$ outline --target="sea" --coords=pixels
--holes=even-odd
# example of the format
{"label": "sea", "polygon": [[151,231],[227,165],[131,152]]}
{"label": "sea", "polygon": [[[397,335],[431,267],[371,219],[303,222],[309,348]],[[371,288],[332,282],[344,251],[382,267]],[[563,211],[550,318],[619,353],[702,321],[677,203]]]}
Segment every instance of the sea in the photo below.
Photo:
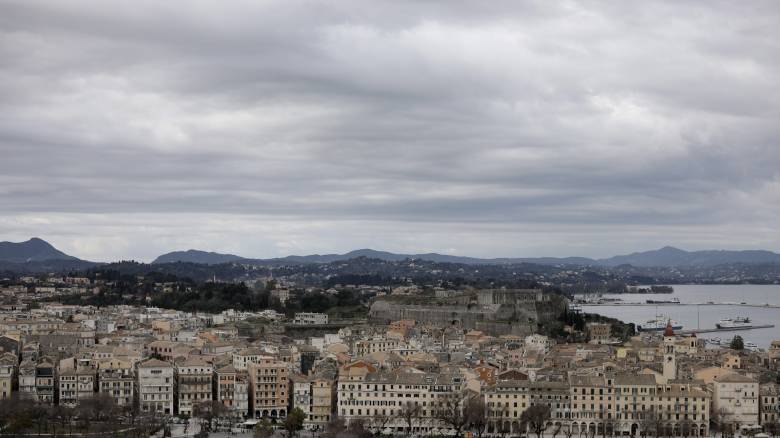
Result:
{"label": "sea", "polygon": [[[732,331],[724,331],[696,334],[702,338],[708,339],[719,338],[725,345],[737,334],[747,342],[754,343],[758,348],[767,349],[772,340],[780,340],[780,285],[671,285],[675,291],[670,294],[603,294],[603,298],[620,298],[624,304],[616,305],[582,305],[583,312],[596,313],[641,325],[658,316],[674,320],[683,325],[683,330],[715,329],[715,325],[720,319],[739,317],[749,317],[754,325],[775,324],[773,328]],[[648,300],[671,300],[676,297],[681,304],[633,305],[626,303],[644,303]]]}

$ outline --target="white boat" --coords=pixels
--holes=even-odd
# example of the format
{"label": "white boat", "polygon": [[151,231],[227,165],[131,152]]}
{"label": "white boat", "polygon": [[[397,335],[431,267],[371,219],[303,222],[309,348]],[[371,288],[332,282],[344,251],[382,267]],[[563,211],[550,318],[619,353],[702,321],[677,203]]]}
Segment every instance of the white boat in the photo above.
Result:
{"label": "white boat", "polygon": [[728,318],[720,320],[715,326],[719,329],[742,329],[754,327],[749,317],[736,317],[734,318]]}
{"label": "white boat", "polygon": [[662,315],[657,315],[655,319],[648,320],[643,324],[639,325],[638,328],[641,331],[664,331],[669,323],[674,330],[680,330],[684,327],[676,321]]}

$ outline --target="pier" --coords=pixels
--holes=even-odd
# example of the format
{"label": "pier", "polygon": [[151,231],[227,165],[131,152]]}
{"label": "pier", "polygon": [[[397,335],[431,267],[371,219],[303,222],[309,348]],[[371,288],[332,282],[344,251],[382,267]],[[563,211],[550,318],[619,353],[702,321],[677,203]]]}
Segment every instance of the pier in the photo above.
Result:
{"label": "pier", "polygon": [[739,327],[722,329],[716,328],[695,329],[677,330],[676,329],[675,333],[683,335],[706,333],[725,332],[740,331],[760,329],[773,328],[776,326],[772,324],[763,324],[761,325],[755,325],[748,327]]}
{"label": "pier", "polygon": [[576,305],[583,306],[660,306],[734,306],[760,308],[780,308],[780,305],[776,304],[758,304],[742,303],[726,302],[716,303],[712,302],[702,303],[655,303],[633,302],[625,302],[620,301],[616,302],[586,303],[577,302]]}

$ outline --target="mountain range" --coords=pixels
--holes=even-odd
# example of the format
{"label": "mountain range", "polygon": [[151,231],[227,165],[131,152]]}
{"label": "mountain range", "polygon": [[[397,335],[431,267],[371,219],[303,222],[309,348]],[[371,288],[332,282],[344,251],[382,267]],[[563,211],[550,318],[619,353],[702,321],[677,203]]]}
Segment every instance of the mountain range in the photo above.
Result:
{"label": "mountain range", "polygon": [[780,263],[780,254],[769,251],[757,250],[734,251],[722,250],[687,251],[667,246],[660,249],[615,256],[609,258],[597,259],[580,257],[502,258],[479,258],[432,253],[416,254],[401,254],[369,249],[361,249],[342,254],[318,254],[302,256],[293,255],[281,258],[263,259],[246,258],[230,254],[223,254],[193,250],[172,252],[158,257],[153,263],[188,262],[206,264],[216,264],[228,262],[235,262],[253,264],[282,263],[300,264],[313,263],[326,263],[364,257],[392,261],[399,261],[409,259],[419,259],[443,263],[480,264],[505,264],[530,263],[548,265],[613,266],[630,265],[641,267],[662,266],[711,266],[736,263],[755,264]]}
{"label": "mountain range", "polygon": [[[479,258],[432,253],[416,254],[401,254],[369,249],[361,249],[341,254],[292,255],[287,257],[267,259],[246,258],[236,255],[196,250],[176,251],[161,255],[154,260],[153,264],[185,262],[210,265],[234,262],[249,264],[294,264],[327,263],[363,257],[391,261],[399,261],[409,259],[419,259],[442,263],[481,264],[505,264],[528,263],[551,265],[610,266],[630,265],[639,267],[690,266],[711,266],[727,264],[780,264],[780,254],[762,250],[746,250],[742,251],[722,250],[687,251],[668,246],[660,249],[598,259],[581,257],[499,258]],[[25,242],[0,242],[0,264],[21,266],[35,264],[47,266],[64,266],[95,265],[96,263],[82,260],[64,253],[40,238],[33,238]]]}

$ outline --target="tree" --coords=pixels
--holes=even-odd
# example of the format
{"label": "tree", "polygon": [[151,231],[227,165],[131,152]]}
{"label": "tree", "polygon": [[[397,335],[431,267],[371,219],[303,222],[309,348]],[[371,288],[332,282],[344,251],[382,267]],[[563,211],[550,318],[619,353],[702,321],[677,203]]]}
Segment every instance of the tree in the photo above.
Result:
{"label": "tree", "polygon": [[393,417],[386,415],[375,413],[371,419],[370,426],[372,430],[374,430],[377,435],[380,435],[381,433],[391,421]]}
{"label": "tree", "polygon": [[357,419],[349,423],[347,430],[347,434],[343,435],[352,438],[368,438],[372,436],[371,432],[366,429],[365,424],[362,419]]}
{"label": "tree", "polygon": [[454,436],[461,436],[464,428],[468,423],[468,419],[466,414],[460,401],[462,397],[455,393],[450,393],[444,396],[446,399],[442,406],[434,410],[434,418],[445,424],[456,431],[455,432]]}
{"label": "tree", "polygon": [[270,423],[267,419],[263,419],[262,421],[255,425],[253,434],[255,438],[270,438],[274,435],[274,431]]}
{"label": "tree", "polygon": [[549,405],[540,404],[536,405],[533,405],[524,411],[521,416],[521,423],[525,424],[540,438],[547,428],[547,422],[551,417],[551,411]]}
{"label": "tree", "polygon": [[214,400],[210,401],[204,401],[193,405],[193,416],[195,417],[202,418],[206,423],[206,431],[209,432],[212,430],[212,424],[214,419],[224,415],[226,412],[226,407],[218,401]]}
{"label": "tree", "polygon": [[419,418],[421,409],[419,405],[407,402],[407,404],[400,409],[398,413],[399,417],[403,419],[407,426],[407,433],[411,435],[414,421]]}
{"label": "tree", "polygon": [[735,335],[732,340],[730,344],[730,349],[740,351],[744,349],[744,342],[741,336],[737,335]]}
{"label": "tree", "polygon": [[291,411],[288,414],[284,422],[284,429],[288,432],[288,436],[292,437],[296,435],[298,431],[303,430],[303,425],[306,415],[301,409],[296,407]]}
{"label": "tree", "polygon": [[485,405],[484,400],[480,397],[472,397],[467,402],[464,409],[469,430],[473,432],[479,438],[481,438],[487,428],[488,424],[487,406]]}
{"label": "tree", "polygon": [[345,433],[347,429],[345,421],[342,418],[334,416],[329,422],[326,428],[326,431],[319,436],[322,438],[337,438],[341,436]]}
{"label": "tree", "polygon": [[562,429],[562,425],[560,422],[556,422],[553,429],[552,434],[552,438],[556,438],[559,433],[560,433]]}
{"label": "tree", "polygon": [[567,438],[571,438],[573,434],[573,427],[572,423],[569,423],[568,425],[563,428],[563,435]]}
{"label": "tree", "polygon": [[365,426],[362,420],[358,420],[352,421],[348,427],[344,421],[337,417],[332,419],[328,424],[326,431],[320,435],[320,438],[367,438],[371,436],[371,432],[365,429]]}

